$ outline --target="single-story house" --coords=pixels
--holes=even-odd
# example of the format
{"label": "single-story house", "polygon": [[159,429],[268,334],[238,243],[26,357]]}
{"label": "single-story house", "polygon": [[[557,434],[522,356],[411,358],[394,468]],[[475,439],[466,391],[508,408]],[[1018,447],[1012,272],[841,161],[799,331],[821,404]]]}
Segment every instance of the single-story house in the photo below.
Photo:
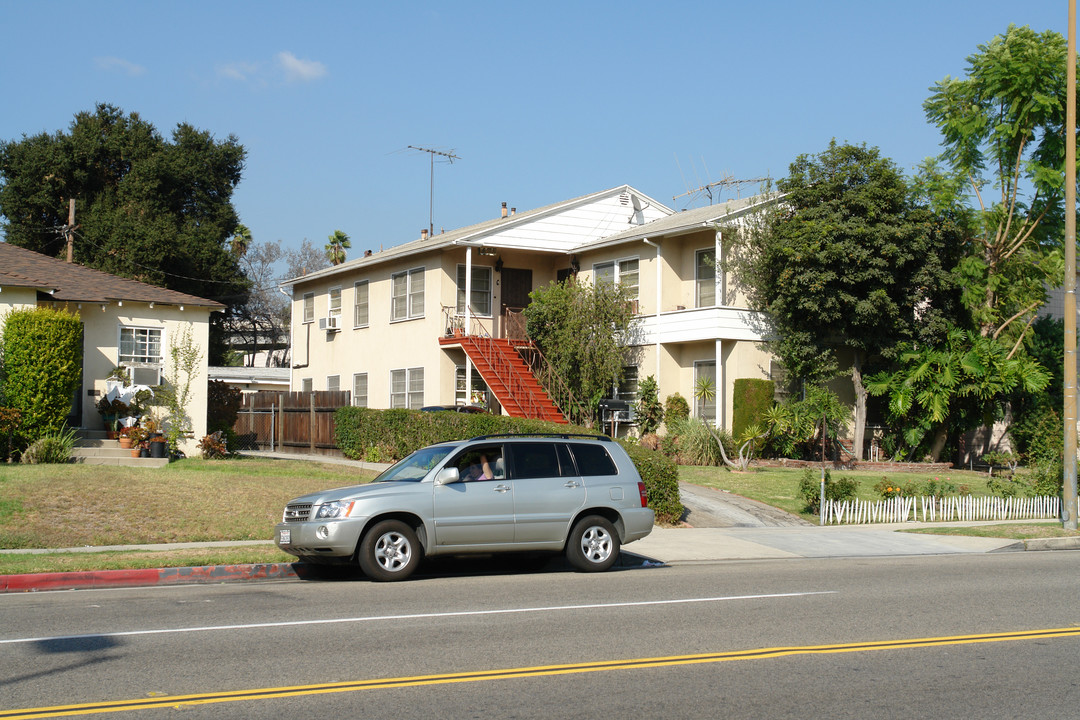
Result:
{"label": "single-story house", "polygon": [[106,391],[106,379],[114,368],[123,366],[129,369],[135,384],[155,385],[170,372],[170,351],[175,341],[189,333],[196,347],[201,348],[201,360],[192,381],[192,397],[188,408],[193,434],[180,448],[192,455],[199,440],[206,434],[207,402],[207,355],[210,313],[225,309],[221,303],[128,279],[50,257],[6,243],[0,243],[0,316],[18,308],[49,307],[79,314],[83,327],[82,381],[69,421],[74,425],[93,430],[102,429],[102,419],[96,408],[97,401]]}

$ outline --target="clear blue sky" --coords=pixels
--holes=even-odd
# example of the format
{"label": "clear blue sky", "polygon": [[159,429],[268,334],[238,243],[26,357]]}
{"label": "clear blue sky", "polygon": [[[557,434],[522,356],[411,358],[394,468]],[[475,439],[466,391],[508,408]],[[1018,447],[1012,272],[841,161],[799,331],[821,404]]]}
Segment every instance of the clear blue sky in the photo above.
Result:
{"label": "clear blue sky", "polygon": [[688,207],[690,199],[672,197],[720,178],[782,177],[797,154],[820,152],[832,138],[877,146],[906,170],[938,150],[939,134],[926,123],[921,106],[931,84],[947,75],[963,75],[966,57],[1012,23],[1067,33],[1067,0],[947,0],[780,2],[381,2],[156,2],[0,0],[0,139],[67,129],[74,114],[103,101],[140,114],[165,135],[184,120],[221,138],[234,133],[248,151],[247,165],[233,201],[256,242],[279,239],[292,248],[308,237],[320,247],[335,228],[352,236],[351,257],[414,239],[429,222],[429,159],[408,145],[455,152],[461,160],[435,166],[434,228],[452,229],[498,216],[500,202],[525,210],[626,183],[675,208]]}

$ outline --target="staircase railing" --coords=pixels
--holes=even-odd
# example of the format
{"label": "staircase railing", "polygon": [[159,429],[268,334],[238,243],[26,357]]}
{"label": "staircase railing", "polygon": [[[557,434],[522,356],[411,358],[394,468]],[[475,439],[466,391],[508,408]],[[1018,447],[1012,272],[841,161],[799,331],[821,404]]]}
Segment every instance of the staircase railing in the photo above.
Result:
{"label": "staircase railing", "polygon": [[[520,370],[499,350],[494,339],[486,333],[481,335],[472,335],[469,339],[480,358],[490,366],[495,376],[506,389],[507,395],[504,402],[516,404],[527,417],[537,418],[542,417],[543,405],[537,400],[525,381]],[[488,382],[490,388],[492,383]]]}
{"label": "staircase railing", "polygon": [[561,376],[536,345],[531,342],[517,346],[517,350],[531,370],[534,376],[568,422],[572,424],[591,427],[595,424],[595,415],[576,396]]}

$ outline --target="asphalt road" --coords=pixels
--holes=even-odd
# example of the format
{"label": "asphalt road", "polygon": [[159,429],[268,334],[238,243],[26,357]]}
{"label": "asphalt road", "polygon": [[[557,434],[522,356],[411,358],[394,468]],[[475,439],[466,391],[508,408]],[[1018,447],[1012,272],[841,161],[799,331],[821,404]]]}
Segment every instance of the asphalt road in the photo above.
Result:
{"label": "asphalt road", "polygon": [[[18,710],[103,702],[111,711],[101,717],[160,717],[176,711],[186,718],[377,717],[826,717],[981,718],[1077,716],[1080,627],[1076,619],[1080,553],[1066,551],[894,558],[745,561],[624,570],[591,576],[559,570],[532,573],[495,567],[481,560],[445,564],[409,583],[379,584],[355,577],[318,581],[0,595],[0,718],[49,716]],[[100,708],[71,708],[76,715]]]}

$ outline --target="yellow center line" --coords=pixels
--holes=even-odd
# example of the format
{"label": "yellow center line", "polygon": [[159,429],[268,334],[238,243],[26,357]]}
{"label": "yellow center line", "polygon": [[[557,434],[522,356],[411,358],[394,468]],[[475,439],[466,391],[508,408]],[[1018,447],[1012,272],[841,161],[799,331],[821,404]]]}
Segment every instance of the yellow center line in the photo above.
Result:
{"label": "yellow center line", "polygon": [[1080,636],[1080,626],[1037,630],[806,646],[777,647],[714,653],[514,668],[496,670],[349,681],[344,682],[158,697],[0,711],[0,720],[20,720],[69,716],[158,708],[179,708],[185,705],[196,705],[358,691],[547,676],[619,670],[651,668],[745,660],[766,659],[798,655],[844,653],[1056,638]]}

